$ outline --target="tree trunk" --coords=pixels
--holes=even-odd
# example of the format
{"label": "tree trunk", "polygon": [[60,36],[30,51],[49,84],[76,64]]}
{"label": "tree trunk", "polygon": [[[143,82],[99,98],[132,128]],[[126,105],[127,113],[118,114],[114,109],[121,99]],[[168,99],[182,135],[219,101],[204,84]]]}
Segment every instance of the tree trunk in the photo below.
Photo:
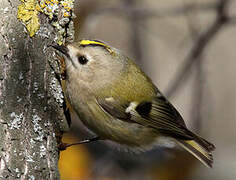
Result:
{"label": "tree trunk", "polygon": [[[59,179],[59,174],[57,164],[59,155],[57,143],[57,138],[67,127],[62,106],[64,100],[62,90],[49,65],[49,61],[56,67],[56,62],[52,48],[47,48],[47,45],[52,43],[56,37],[56,30],[51,24],[50,17],[42,13],[38,13],[39,21],[41,27],[35,35],[31,37],[22,23],[17,17],[17,8],[20,3],[18,0],[1,0],[0,11],[0,179]],[[67,29],[71,27],[67,21]]]}

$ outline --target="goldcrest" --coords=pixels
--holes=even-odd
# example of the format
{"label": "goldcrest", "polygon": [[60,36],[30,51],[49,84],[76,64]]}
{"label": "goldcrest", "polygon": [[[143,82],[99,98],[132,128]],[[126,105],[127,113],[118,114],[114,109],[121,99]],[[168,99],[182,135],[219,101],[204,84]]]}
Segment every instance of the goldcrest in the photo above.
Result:
{"label": "goldcrest", "polygon": [[144,151],[154,146],[159,138],[169,139],[174,141],[192,154],[204,164],[209,167],[212,167],[213,159],[211,152],[215,148],[213,144],[192,132],[187,128],[183,119],[179,113],[174,107],[162,94],[147,75],[129,58],[116,49],[100,41],[94,40],[80,40],[82,41],[72,43],[65,46],[52,46],[63,54],[66,65],[66,96],[75,111],[84,125],[98,136],[93,140],[109,140],[129,148],[134,151]]}

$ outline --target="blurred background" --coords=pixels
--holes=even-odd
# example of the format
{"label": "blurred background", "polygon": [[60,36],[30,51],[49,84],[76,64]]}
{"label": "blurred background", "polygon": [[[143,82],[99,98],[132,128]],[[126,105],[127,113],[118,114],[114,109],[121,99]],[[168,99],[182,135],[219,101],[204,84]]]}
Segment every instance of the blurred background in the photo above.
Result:
{"label": "blurred background", "polygon": [[[214,152],[214,163],[212,169],[204,167],[201,163],[188,153],[179,148],[170,148],[158,147],[152,151],[137,155],[120,152],[100,142],[71,147],[60,153],[59,166],[62,180],[194,180],[234,180],[236,176],[236,120],[236,61],[236,1],[221,0],[93,0],[76,0],[75,39],[81,39],[85,38],[102,40],[121,50],[139,64],[182,115],[189,128],[215,144],[217,148]],[[63,141],[69,143],[78,141],[90,137],[82,127],[76,116],[72,111],[72,131],[64,135]]]}

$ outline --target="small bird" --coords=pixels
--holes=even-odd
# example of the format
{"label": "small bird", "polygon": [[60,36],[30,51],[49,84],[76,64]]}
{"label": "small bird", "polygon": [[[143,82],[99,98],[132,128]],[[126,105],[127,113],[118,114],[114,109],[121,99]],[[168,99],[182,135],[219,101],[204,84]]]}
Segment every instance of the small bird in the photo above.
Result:
{"label": "small bird", "polygon": [[116,49],[98,40],[81,40],[81,41],[59,46],[54,44],[53,47],[62,53],[66,64],[66,88],[65,92],[66,96],[79,118],[87,128],[97,135],[97,137],[83,141],[84,143],[99,140],[109,140],[125,147],[133,151],[144,151],[153,147],[160,138],[164,138],[168,140],[174,141],[188,151],[208,167],[212,167],[213,159],[211,152],[215,148],[213,144],[190,131],[179,113],[174,107],[163,95],[153,83],[149,77],[129,58]]}

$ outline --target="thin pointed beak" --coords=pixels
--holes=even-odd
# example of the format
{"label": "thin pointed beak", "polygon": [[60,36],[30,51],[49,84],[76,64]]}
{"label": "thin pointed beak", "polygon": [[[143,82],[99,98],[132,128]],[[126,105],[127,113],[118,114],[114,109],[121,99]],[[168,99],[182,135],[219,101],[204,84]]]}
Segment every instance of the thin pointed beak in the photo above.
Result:
{"label": "thin pointed beak", "polygon": [[52,47],[59,51],[63,54],[67,56],[69,55],[68,52],[68,48],[66,46],[62,45],[53,45],[55,44],[51,45],[51,47]]}
{"label": "thin pointed beak", "polygon": [[68,60],[70,60],[73,66],[76,67],[68,52],[69,52],[68,48],[66,46],[62,45],[52,44],[53,45],[49,45],[60,52],[67,57]]}

